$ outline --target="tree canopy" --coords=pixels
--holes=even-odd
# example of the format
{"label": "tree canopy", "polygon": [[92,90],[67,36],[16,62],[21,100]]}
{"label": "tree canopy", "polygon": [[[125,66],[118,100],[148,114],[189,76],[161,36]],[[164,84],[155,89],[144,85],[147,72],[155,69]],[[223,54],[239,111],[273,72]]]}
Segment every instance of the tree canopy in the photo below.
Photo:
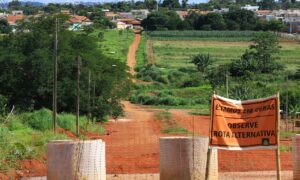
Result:
{"label": "tree canopy", "polygon": [[[76,97],[76,87],[77,57],[81,56],[82,60],[80,85],[82,89],[80,96],[81,100],[81,112],[87,112],[88,103],[88,72],[91,71],[92,77],[92,85],[95,89],[95,94],[91,93],[94,102],[93,111],[93,116],[100,118],[108,115],[121,113],[122,106],[119,101],[126,96],[129,90],[130,81],[129,81],[126,64],[114,59],[106,57],[97,47],[97,38],[83,33],[76,33],[65,30],[62,26],[59,30],[59,50],[58,54],[59,58],[58,65],[58,110],[61,111],[71,112],[75,111]],[[0,94],[8,98],[8,106],[14,105],[21,110],[32,110],[44,107],[51,109],[52,105],[53,62],[54,28],[54,17],[50,16],[43,16],[31,22],[30,26],[30,32],[24,33],[11,34],[0,41],[0,65],[2,69],[0,73]],[[64,17],[59,17],[61,22],[64,22]]]}

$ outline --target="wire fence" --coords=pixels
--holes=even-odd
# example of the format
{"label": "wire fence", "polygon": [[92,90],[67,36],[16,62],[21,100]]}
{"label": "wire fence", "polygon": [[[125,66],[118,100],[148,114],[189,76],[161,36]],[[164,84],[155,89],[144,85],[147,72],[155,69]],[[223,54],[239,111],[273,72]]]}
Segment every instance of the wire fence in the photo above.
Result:
{"label": "wire fence", "polygon": [[[210,116],[192,115],[189,110],[172,110],[150,109],[146,107],[132,105],[132,110],[126,113],[125,117],[117,120],[112,120],[105,125],[106,133],[94,137],[90,135],[91,139],[96,138],[101,140],[81,140],[51,141],[46,146],[42,145],[33,145],[32,149],[39,148],[46,154],[40,154],[40,158],[31,158],[25,155],[17,157],[22,160],[13,160],[12,157],[5,157],[1,164],[6,166],[9,160],[13,163],[8,168],[0,170],[0,179],[112,179],[137,180],[178,179],[205,179],[207,167],[207,154]],[[276,179],[276,158],[274,150],[253,150],[241,151],[213,150],[210,162],[210,179]],[[293,174],[293,167],[298,173],[298,160],[300,163],[299,151],[300,141],[293,141],[292,137],[298,131],[298,127],[294,127],[294,132],[292,122],[288,123],[290,130],[285,132],[285,122],[282,120],[281,129],[281,144],[280,148],[281,168],[281,179],[286,180],[296,178],[299,173]],[[1,142],[1,153],[9,143]]]}

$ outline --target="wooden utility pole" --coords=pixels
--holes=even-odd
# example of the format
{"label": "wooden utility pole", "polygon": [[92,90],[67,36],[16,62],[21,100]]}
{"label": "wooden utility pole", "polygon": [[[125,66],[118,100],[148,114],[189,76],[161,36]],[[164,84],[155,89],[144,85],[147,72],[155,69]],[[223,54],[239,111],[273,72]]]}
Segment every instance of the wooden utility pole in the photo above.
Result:
{"label": "wooden utility pole", "polygon": [[90,121],[91,117],[91,108],[90,110],[91,106],[91,72],[89,69],[88,82],[88,123]]}
{"label": "wooden utility pole", "polygon": [[54,80],[53,87],[53,102],[52,106],[53,110],[52,109],[53,116],[52,114],[53,122],[53,130],[55,134],[56,132],[56,128],[57,104],[57,83],[58,65],[58,27],[59,23],[57,18],[56,17],[55,24],[55,33],[54,50],[54,60],[53,65],[54,63],[53,74],[53,82]]}
{"label": "wooden utility pole", "polygon": [[228,78],[228,74],[226,74],[226,95],[228,99],[229,97],[229,89]]}
{"label": "wooden utility pole", "polygon": [[281,180],[281,169],[280,152],[280,95],[278,91],[277,96],[277,149],[275,150],[276,158],[277,176],[277,180]]}
{"label": "wooden utility pole", "polygon": [[286,131],[289,131],[288,122],[288,113],[289,115],[288,108],[288,102],[289,104],[288,99],[289,93],[288,95],[289,91],[288,93],[289,89],[288,82],[288,75],[286,78],[286,82],[285,86],[286,84],[285,90],[286,88],[286,96],[285,109],[286,107],[285,112],[285,117]]}
{"label": "wooden utility pole", "polygon": [[81,58],[82,57],[78,56],[77,61],[77,100],[76,115],[76,134],[79,135],[79,118],[80,102],[80,68]]}

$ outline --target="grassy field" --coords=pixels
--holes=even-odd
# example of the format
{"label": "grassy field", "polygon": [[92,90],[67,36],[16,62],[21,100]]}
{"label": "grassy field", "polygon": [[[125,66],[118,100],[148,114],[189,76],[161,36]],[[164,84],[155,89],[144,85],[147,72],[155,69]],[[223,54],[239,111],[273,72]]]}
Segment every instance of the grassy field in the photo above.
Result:
{"label": "grassy field", "polygon": [[93,37],[97,38],[100,31],[104,33],[104,40],[102,41],[99,40],[99,48],[101,48],[105,54],[107,56],[113,58],[118,59],[123,62],[126,62],[127,58],[128,49],[133,40],[135,34],[131,31],[124,31],[121,33],[117,30],[98,30],[91,34]]}
{"label": "grassy field", "polygon": [[[195,65],[190,62],[193,56],[200,53],[209,53],[214,60],[213,66],[217,66],[223,64],[228,64],[233,60],[239,58],[249,46],[251,42],[243,40],[244,41],[238,41],[244,37],[239,35],[234,38],[230,31],[230,35],[226,41],[226,36],[219,38],[217,42],[212,35],[208,37],[202,36],[202,32],[159,32],[151,36],[146,43],[146,47],[142,46],[139,50],[140,53],[146,49],[146,59],[151,53],[152,62],[154,58],[155,66],[147,66],[143,68],[138,68],[137,78],[146,81],[153,82],[150,84],[138,84],[129,100],[135,103],[149,105],[164,109],[174,108],[183,109],[193,109],[192,114],[209,114],[210,105],[210,97],[214,90],[218,95],[226,96],[225,84],[225,80],[221,80],[220,84],[217,88],[213,89],[208,79],[201,73],[197,71]],[[245,80],[229,76],[229,97],[239,99],[247,99],[258,98],[272,95],[279,91],[283,96],[286,91],[285,86],[285,77],[287,72],[294,73],[300,66],[300,45],[296,42],[280,41],[281,50],[279,54],[280,60],[286,66],[285,71],[272,74],[252,74],[251,79]],[[293,80],[289,80],[289,95],[293,94],[289,101],[296,105],[298,97],[297,88],[299,81]],[[193,33],[198,33],[198,39],[186,40],[192,37]],[[137,57],[140,62],[144,61],[145,56],[138,55]],[[181,35],[188,34],[186,38]],[[152,48],[147,47],[151,44]],[[179,37],[175,34],[179,33]],[[164,38],[161,41],[160,37]]]}
{"label": "grassy field", "polygon": [[[157,64],[167,68],[194,67],[190,62],[193,56],[199,53],[209,53],[215,60],[217,64],[221,64],[230,63],[231,60],[239,58],[244,52],[250,44],[249,42],[226,42],[218,41],[220,42],[212,41],[195,41],[191,42],[187,41],[153,41],[153,49],[155,56],[155,60]],[[288,70],[295,71],[300,65],[300,45],[295,42],[281,42],[280,44],[282,47],[279,55],[281,59],[279,60],[285,64]]]}

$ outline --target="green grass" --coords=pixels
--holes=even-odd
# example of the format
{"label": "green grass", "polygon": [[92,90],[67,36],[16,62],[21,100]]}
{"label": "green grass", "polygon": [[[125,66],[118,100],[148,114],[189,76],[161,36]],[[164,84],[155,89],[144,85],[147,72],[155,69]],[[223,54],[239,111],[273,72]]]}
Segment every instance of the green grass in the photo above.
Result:
{"label": "green grass", "polygon": [[136,67],[138,68],[142,66],[146,63],[147,63],[146,48],[146,41],[144,36],[143,35],[138,49],[136,53],[136,62],[137,60]]}
{"label": "green grass", "polygon": [[[45,109],[41,109],[41,110],[13,115],[6,124],[0,124],[0,147],[1,151],[0,156],[0,171],[4,171],[10,168],[18,168],[19,163],[20,160],[29,159],[35,159],[42,160],[42,158],[46,152],[46,145],[50,140],[54,140],[69,139],[69,137],[63,134],[57,133],[56,134],[51,130],[52,126],[52,115],[50,110]],[[57,122],[59,127],[72,132],[75,133],[75,129],[76,125],[75,120],[75,115],[71,114],[64,113],[58,115]],[[104,126],[99,124],[86,124],[87,120],[85,116],[81,116],[79,124],[80,124],[80,129],[99,134],[104,134],[105,130]]]}
{"label": "green grass", "polygon": [[159,112],[155,114],[156,119],[160,121],[162,124],[162,128],[161,132],[167,134],[186,134],[191,133],[188,130],[180,126],[173,118],[171,113],[167,111],[162,111],[164,112]]}
{"label": "green grass", "polygon": [[153,32],[148,32],[149,37],[154,40],[177,40],[202,41],[230,41],[228,42],[235,41],[250,41],[254,36],[257,32],[253,31],[151,31]]}
{"label": "green grass", "polygon": [[109,57],[116,59],[118,59],[123,62],[126,62],[127,58],[128,49],[129,49],[131,43],[133,42],[134,34],[132,31],[123,31],[122,35],[120,35],[118,30],[97,30],[90,35],[93,36],[98,39],[98,33],[100,32],[104,32],[104,41],[100,41],[98,42],[99,46],[103,51],[104,54]]}
{"label": "green grass", "polygon": [[[203,41],[193,42],[189,43],[185,41],[154,41],[153,46],[155,57],[156,63],[161,66],[166,68],[175,69],[181,67],[185,67],[194,68],[193,64],[189,63],[194,55],[201,53],[209,53],[215,60],[215,65],[230,63],[231,60],[239,58],[244,52],[248,47],[250,43],[244,42],[201,42]],[[294,72],[298,67],[300,63],[300,48],[299,44],[290,42],[291,43],[281,43],[282,48],[281,48],[279,56],[280,57],[280,61],[284,63],[287,69]]]}

